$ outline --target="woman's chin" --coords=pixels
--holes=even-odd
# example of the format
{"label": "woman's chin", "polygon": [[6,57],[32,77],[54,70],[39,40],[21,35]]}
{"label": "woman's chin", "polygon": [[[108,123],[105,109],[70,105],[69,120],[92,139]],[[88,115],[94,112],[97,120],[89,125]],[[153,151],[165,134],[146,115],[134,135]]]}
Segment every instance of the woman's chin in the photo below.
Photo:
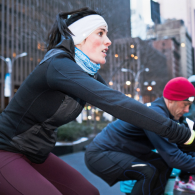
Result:
{"label": "woman's chin", "polygon": [[106,63],[106,59],[102,59],[100,60],[95,60],[97,61],[93,60],[95,61],[91,60],[90,61],[96,64],[102,64],[102,65]]}
{"label": "woman's chin", "polygon": [[102,65],[106,63],[106,59],[103,60],[99,63],[102,64]]}

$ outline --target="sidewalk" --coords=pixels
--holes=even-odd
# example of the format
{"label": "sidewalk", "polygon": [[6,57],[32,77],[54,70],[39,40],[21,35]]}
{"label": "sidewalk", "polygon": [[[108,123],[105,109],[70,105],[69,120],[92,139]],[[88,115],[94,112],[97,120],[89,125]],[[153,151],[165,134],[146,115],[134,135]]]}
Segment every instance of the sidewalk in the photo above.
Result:
{"label": "sidewalk", "polygon": [[120,191],[120,184],[118,183],[111,187],[105,182],[101,179],[89,171],[85,165],[84,160],[84,151],[80,152],[69,154],[61,156],[60,157],[61,159],[77,170],[91,183],[99,190],[100,194],[101,195],[126,195]]}

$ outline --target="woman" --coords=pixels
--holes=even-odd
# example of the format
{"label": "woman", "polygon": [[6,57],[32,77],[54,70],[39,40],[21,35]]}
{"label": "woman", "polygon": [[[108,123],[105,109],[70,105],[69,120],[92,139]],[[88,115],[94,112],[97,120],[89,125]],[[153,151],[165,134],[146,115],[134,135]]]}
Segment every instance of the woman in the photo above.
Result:
{"label": "woman", "polygon": [[[106,86],[104,81],[97,72],[101,64],[105,63],[106,53],[111,43],[107,36],[108,27],[104,19],[95,11],[85,8],[80,10],[67,13],[61,13],[57,15],[56,21],[48,35],[48,51],[44,58],[31,74],[26,79],[0,117],[0,190],[2,195],[14,194],[15,195],[23,194],[28,195],[56,195],[60,194],[73,195],[95,195],[99,194],[98,190],[93,186],[75,170],[50,152],[54,148],[56,140],[56,129],[61,125],[69,122],[75,119],[79,114],[87,102],[125,121],[145,128],[167,137],[173,142],[184,143],[192,137],[190,130],[162,117],[158,114],[145,106],[117,91],[115,91]],[[73,14],[68,20],[67,17],[69,14]]]}

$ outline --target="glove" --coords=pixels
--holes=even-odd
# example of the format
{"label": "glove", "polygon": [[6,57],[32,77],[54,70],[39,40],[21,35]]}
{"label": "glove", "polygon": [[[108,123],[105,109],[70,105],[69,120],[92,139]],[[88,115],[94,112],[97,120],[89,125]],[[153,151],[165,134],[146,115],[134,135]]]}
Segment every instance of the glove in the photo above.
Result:
{"label": "glove", "polygon": [[186,143],[179,145],[179,147],[182,151],[187,152],[195,152],[195,131],[193,130],[191,130],[191,137],[190,138]]}

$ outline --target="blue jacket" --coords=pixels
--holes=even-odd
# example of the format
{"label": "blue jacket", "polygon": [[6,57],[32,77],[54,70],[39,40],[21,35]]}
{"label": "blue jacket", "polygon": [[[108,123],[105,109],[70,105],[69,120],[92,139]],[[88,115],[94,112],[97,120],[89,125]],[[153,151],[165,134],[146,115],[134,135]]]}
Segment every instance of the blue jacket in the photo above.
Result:
{"label": "blue jacket", "polygon": [[[161,156],[168,165],[169,167],[173,168],[177,168],[186,171],[195,173],[195,153],[185,153],[178,148],[177,144],[169,142],[169,140],[160,136],[153,132],[148,131],[125,122],[121,120],[116,120],[103,129],[101,133],[98,134],[94,140],[94,143],[100,148],[104,150],[109,150],[123,152],[130,154],[136,158],[138,158],[143,155],[147,155],[152,149],[156,149]],[[154,110],[160,114],[173,120],[173,117],[167,108],[165,103],[163,97],[152,102],[150,108]],[[134,159],[132,157],[132,162]]]}

